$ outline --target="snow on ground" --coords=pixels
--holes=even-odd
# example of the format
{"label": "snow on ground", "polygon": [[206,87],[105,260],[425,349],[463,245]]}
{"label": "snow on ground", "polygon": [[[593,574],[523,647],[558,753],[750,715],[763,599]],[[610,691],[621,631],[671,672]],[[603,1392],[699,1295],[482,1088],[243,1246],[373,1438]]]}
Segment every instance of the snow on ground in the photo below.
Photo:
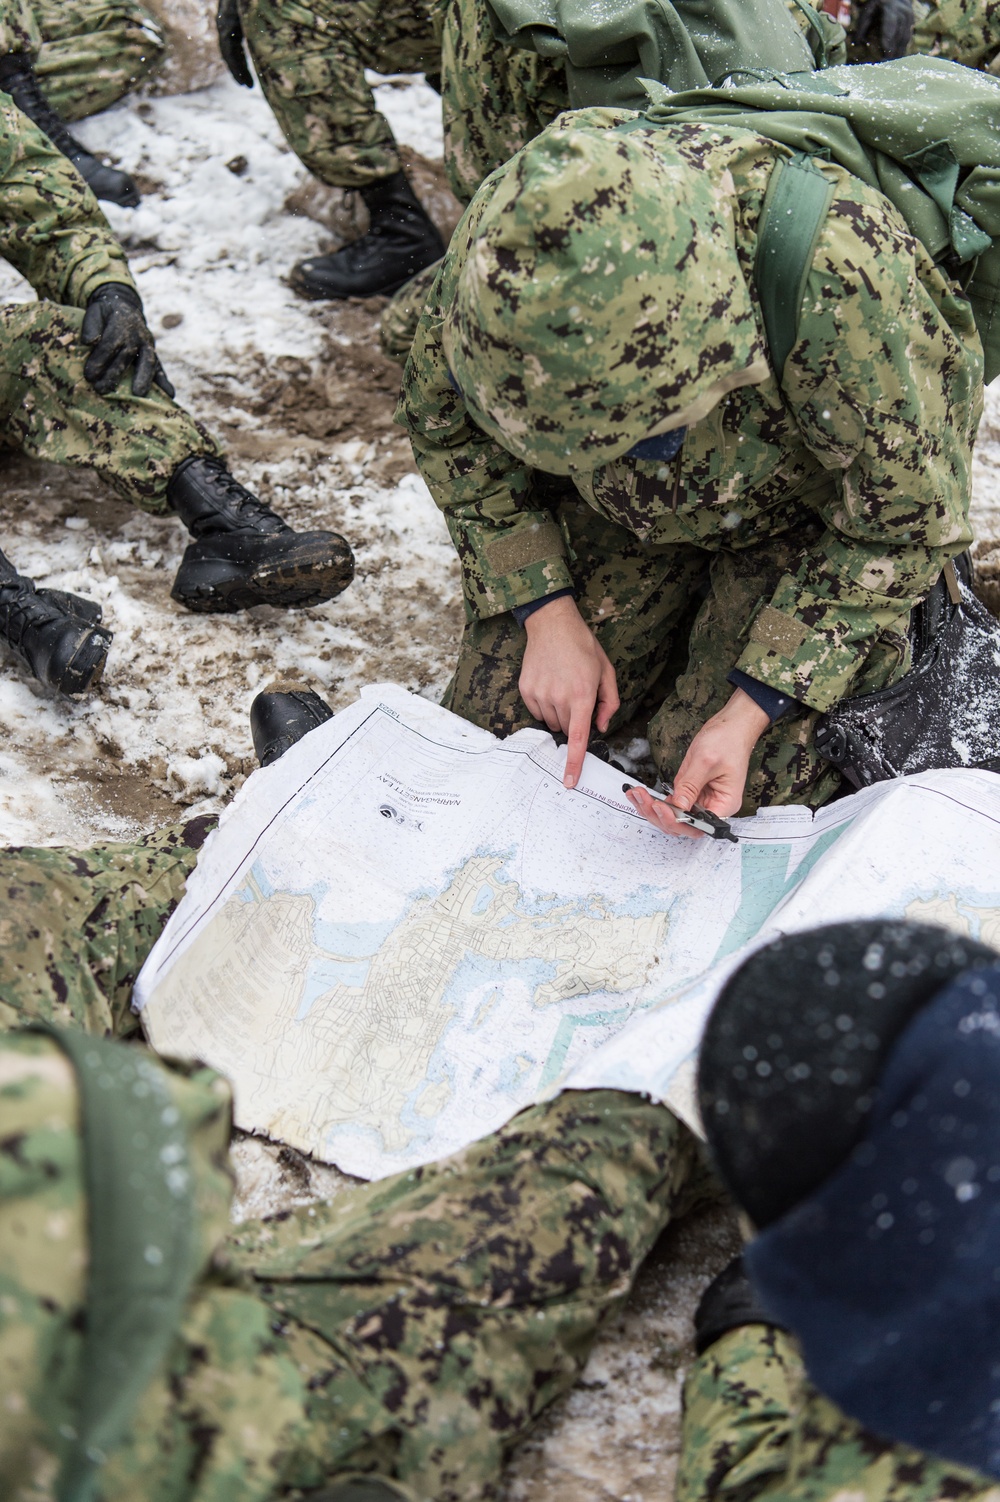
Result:
{"label": "snow on ground", "polygon": [[[195,617],[172,604],[168,592],[186,540],[181,524],[143,516],[111,497],[98,480],[12,455],[1,460],[5,489],[1,546],[33,578],[99,599],[116,636],[105,679],[96,692],[75,704],[34,686],[0,652],[0,841],[78,843],[129,836],[186,812],[220,807],[254,765],[248,723],[250,700],[272,678],[290,674],[318,688],[337,709],[351,702],[361,684],[386,678],[436,697],[445,687],[461,623],[457,568],[443,523],[416,473],[407,442],[391,420],[400,374],[376,346],[377,300],[328,306],[301,302],[281,279],[295,260],[330,245],[322,227],[283,208],[307,176],[285,147],[258,89],[244,92],[227,78],[196,95],[130,102],[77,128],[90,147],[107,153],[139,178],[146,197],[139,211],[107,211],[127,247],[165,363],[183,401],[224,441],[235,473],[298,525],[331,525],[349,537],[358,557],[358,579],[342,597],[314,611],[280,612],[263,607],[239,616]],[[678,1441],[680,1379],[690,1355],[690,1317],[700,1290],[739,1245],[732,1218],[716,1208],[672,1228],[647,1263],[629,1307],[601,1333],[581,1383],[542,1423],[509,1467],[507,1502],[661,1502],[670,1494]],[[338,1192],[344,1177],[275,1144],[244,1138],[234,1148],[240,1190],[237,1215],[260,1215]],[[439,102],[423,84],[398,80],[381,85],[378,98],[400,139],[431,159],[440,155]],[[1000,392],[989,401],[975,469],[977,532],[1000,552]],[[0,263],[0,298],[28,298],[31,290]]]}
{"label": "snow on ground", "polygon": [[[358,577],[347,593],[323,608],[283,613],[264,607],[238,616],[193,616],[169,600],[170,585],[187,539],[180,523],[145,516],[116,501],[97,480],[13,456],[4,460],[7,495],[2,544],[23,572],[100,600],[115,637],[104,682],[78,704],[58,699],[25,679],[10,659],[0,661],[0,716],[8,732],[0,753],[0,836],[6,841],[82,841],[122,836],[178,815],[183,806],[218,807],[253,764],[247,712],[254,693],[276,676],[292,674],[318,687],[337,708],[351,701],[361,683],[387,677],[435,694],[443,689],[459,626],[457,571],[445,527],[414,469],[407,441],[391,421],[400,372],[379,353],[375,333],[379,302],[324,306],[299,300],[282,279],[294,261],[329,244],[329,235],[310,219],[285,213],[284,202],[307,175],[285,146],[259,91],[243,91],[227,78],[198,94],[128,103],[78,128],[90,147],[107,152],[140,180],[145,196],[138,211],[108,209],[115,229],[125,244],[164,360],[182,400],[225,443],[234,472],[297,525],[328,525],[348,536],[357,555]],[[431,155],[441,153],[436,96],[425,85],[379,89],[402,140]],[[0,267],[0,296],[31,296],[15,273]]]}

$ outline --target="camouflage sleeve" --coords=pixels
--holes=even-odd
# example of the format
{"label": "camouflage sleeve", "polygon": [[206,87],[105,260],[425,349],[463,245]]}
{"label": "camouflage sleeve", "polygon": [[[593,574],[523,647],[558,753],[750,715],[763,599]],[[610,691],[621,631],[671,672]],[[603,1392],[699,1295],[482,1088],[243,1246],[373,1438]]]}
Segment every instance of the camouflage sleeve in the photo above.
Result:
{"label": "camouflage sleeve", "polygon": [[911,51],[940,57],[969,66],[983,68],[995,73],[1000,51],[1000,0],[917,0],[914,10],[916,20]]}
{"label": "camouflage sleeve", "polygon": [[801,1400],[802,1366],[794,1343],[786,1333],[770,1325],[756,1324],[732,1329],[707,1349],[692,1367],[685,1382],[681,1453],[676,1488],[676,1502],[712,1502],[716,1498],[739,1498],[741,1502],[758,1495],[785,1474],[794,1411]]}
{"label": "camouflage sleeve", "polygon": [[82,308],[98,285],[112,281],[134,287],[124,253],[98,207],[97,200],[67,160],[49,142],[47,137],[4,95],[0,93],[0,190],[3,200],[3,214],[0,218],[0,252],[31,284],[40,298]]}
{"label": "camouflage sleeve", "polygon": [[970,543],[971,453],[982,405],[982,352],[968,303],[957,295],[884,198],[841,173],[841,184],[822,231],[803,299],[798,340],[783,370],[783,390],[806,444],[837,481],[829,501],[817,507],[827,530],[782,580],[751,626],[748,645],[736,666],[758,680],[823,712],[846,695],[881,633],[905,635],[911,608],[928,592],[946,562]]}
{"label": "camouflage sleeve", "polygon": [[533,472],[486,435],[470,420],[461,397],[452,386],[441,338],[442,321],[480,213],[488,199],[488,187],[479,194],[456,231],[451,247],[425,305],[406,369],[397,420],[409,430],[417,465],[444,517],[461,561],[467,610],[474,617],[485,619],[574,585],[565,557],[565,541],[550,512],[533,504]]}

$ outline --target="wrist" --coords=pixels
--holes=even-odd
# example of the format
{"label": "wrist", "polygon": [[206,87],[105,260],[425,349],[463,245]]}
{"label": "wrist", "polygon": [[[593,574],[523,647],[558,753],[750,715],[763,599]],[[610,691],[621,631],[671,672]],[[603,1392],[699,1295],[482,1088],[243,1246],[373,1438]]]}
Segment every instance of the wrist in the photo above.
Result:
{"label": "wrist", "polygon": [[748,747],[752,748],[763,733],[772,723],[769,715],[746,693],[741,689],[735,688],[729,700],[717,717],[741,736]]}
{"label": "wrist", "polygon": [[137,290],[126,282],[109,281],[102,283],[90,293],[87,300],[88,305],[94,301],[106,301],[125,302],[141,312],[143,308],[142,300]]}
{"label": "wrist", "polygon": [[554,596],[535,609],[523,622],[523,627],[529,639],[540,631],[545,631],[552,627],[576,618],[580,619],[579,611],[574,596],[567,594]]}

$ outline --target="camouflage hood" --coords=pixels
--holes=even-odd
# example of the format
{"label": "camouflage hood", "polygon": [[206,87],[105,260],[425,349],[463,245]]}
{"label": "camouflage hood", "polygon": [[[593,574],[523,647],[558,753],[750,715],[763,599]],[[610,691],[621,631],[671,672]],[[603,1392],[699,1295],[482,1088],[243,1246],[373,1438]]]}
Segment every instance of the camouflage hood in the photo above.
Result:
{"label": "camouflage hood", "polygon": [[591,470],[620,457],[649,435],[690,425],[706,415],[728,390],[765,380],[769,366],[735,248],[732,178],[695,171],[672,151],[668,132],[657,132],[655,148],[647,136],[584,125],[565,115],[514,158],[494,187],[471,243],[442,336],[450,369],[475,421],[509,450],[537,469],[557,474]]}

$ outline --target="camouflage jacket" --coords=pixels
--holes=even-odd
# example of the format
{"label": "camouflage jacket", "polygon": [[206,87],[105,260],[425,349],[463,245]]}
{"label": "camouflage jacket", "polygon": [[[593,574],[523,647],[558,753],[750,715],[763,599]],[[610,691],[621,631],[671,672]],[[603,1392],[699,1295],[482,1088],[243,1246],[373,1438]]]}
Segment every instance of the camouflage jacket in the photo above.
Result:
{"label": "camouflage jacket", "polygon": [[[676,459],[668,463],[625,458],[572,478],[587,503],[652,546],[692,544],[710,551],[753,547],[776,535],[803,536],[801,559],[749,621],[745,647],[735,667],[822,712],[847,694],[877,635],[905,629],[911,607],[928,591],[947,559],[968,545],[972,447],[982,406],[982,353],[969,308],[884,198],[837,167],[826,166],[837,186],[805,287],[797,341],[781,374],[732,392],[688,432]],[[417,330],[397,418],[411,433],[416,461],[446,519],[462,561],[468,614],[483,619],[573,585],[561,531],[539,499],[535,474],[477,428],[450,382],[441,328],[485,206],[505,173],[518,171],[519,156],[486,181],[458,228]],[[694,168],[733,186],[736,250],[753,301],[761,350],[767,345],[752,280],[757,225],[772,165],[787,149],[748,132],[693,124],[669,129],[672,147]],[[607,129],[634,117],[623,112],[592,110],[575,114],[573,123]],[[642,132],[655,151],[658,127]],[[690,336],[701,344],[708,331],[700,326]],[[516,343],[516,308],[508,312]]]}
{"label": "camouflage jacket", "polygon": [[0,95],[0,254],[28,280],[40,298],[82,308],[96,287],[112,281],[134,287],[125,256],[92,193],[74,168],[6,95]]}

